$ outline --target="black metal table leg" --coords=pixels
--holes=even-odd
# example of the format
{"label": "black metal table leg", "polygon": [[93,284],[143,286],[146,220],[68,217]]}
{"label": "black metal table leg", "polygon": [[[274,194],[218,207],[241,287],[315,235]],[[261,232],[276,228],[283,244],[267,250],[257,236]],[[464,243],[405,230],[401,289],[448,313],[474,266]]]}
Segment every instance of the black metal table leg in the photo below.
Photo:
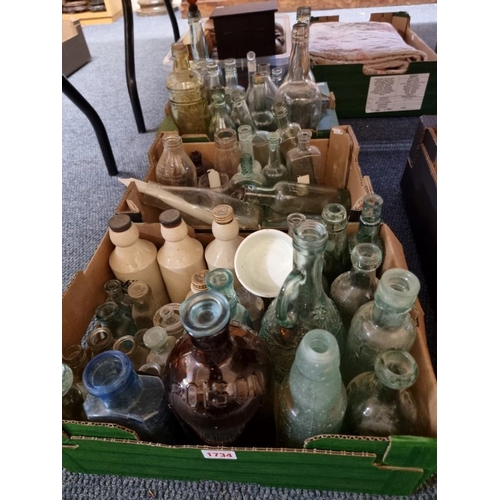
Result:
{"label": "black metal table leg", "polygon": [[174,38],[175,41],[178,41],[180,39],[180,35],[177,21],[174,10],[171,3],[171,0],[164,0],[167,10],[172,26]]}
{"label": "black metal table leg", "polygon": [[69,81],[63,74],[62,77],[62,92],[84,113],[91,123],[96,134],[104,159],[109,175],[114,176],[119,173],[117,168],[115,159],[108,136],[106,129],[99,115],[86,99],[82,95]]}
{"label": "black metal table leg", "polygon": [[146,129],[137,89],[135,69],[134,40],[134,34],[133,13],[131,4],[131,0],[122,0],[122,4],[124,19],[125,56],[126,73],[127,87],[137,127],[139,133],[145,133]]}

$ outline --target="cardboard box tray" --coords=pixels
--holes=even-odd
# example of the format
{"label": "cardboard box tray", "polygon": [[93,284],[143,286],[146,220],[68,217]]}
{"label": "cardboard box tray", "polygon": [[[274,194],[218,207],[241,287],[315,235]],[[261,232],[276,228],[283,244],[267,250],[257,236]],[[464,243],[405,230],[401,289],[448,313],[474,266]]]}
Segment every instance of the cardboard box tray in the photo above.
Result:
{"label": "cardboard box tray", "polygon": [[[408,495],[424,482],[436,471],[437,464],[436,413],[436,380],[427,348],[422,309],[418,301],[412,313],[417,325],[417,339],[411,351],[419,366],[419,377],[412,389],[420,410],[421,436],[361,437],[337,435],[316,436],[308,441],[304,449],[259,448],[212,448],[208,446],[171,446],[139,441],[134,432],[115,424],[62,421],[62,449],[63,467],[72,472],[134,476],[181,480],[209,480],[252,483],[276,487],[345,491],[384,495]],[[105,300],[104,283],[114,277],[107,261],[114,246],[106,234],[86,269],[77,273],[62,299],[63,348],[81,341],[93,319],[96,307]],[[381,234],[387,254],[381,271],[394,267],[407,268],[402,246],[388,227],[382,224]],[[141,237],[152,241],[159,247],[163,241],[158,223],[138,225]],[[233,450],[236,456],[233,460],[205,459],[201,450]],[[213,237],[209,234],[196,234],[205,247]],[[351,223],[348,227],[349,234],[357,229],[357,224]]]}
{"label": "cardboard box tray", "polygon": [[[351,216],[352,221],[359,220],[363,199],[368,194],[373,192],[369,177],[363,176],[358,161],[359,145],[352,129],[349,125],[331,127],[329,139],[314,139],[310,142],[321,150],[325,174],[321,184],[338,188],[346,188],[350,191],[352,203]],[[158,222],[161,210],[144,204],[134,183],[126,188],[115,213],[128,213],[135,222]],[[163,137],[173,132],[161,132],[155,139],[148,152],[150,168],[143,180],[156,182],[156,166],[163,151]],[[200,151],[205,159],[213,163],[215,155],[215,147],[213,142],[189,142],[190,137],[197,138],[201,136],[188,136],[183,139],[184,150],[189,153],[195,150]],[[210,230],[209,226],[201,224],[192,226],[197,230]]]}

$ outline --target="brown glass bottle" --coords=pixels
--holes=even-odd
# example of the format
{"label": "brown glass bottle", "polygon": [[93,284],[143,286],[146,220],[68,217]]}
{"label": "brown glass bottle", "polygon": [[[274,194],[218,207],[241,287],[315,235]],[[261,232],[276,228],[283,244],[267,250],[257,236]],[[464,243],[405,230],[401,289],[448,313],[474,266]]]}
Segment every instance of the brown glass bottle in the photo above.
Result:
{"label": "brown glass bottle", "polygon": [[180,316],[187,334],[176,343],[169,357],[167,369],[163,379],[170,405],[188,436],[190,444],[207,444],[215,446],[256,446],[263,447],[275,445],[275,426],[273,414],[274,388],[274,371],[267,347],[252,329],[230,322],[230,310],[228,300],[218,292],[204,291],[191,296],[180,305]]}

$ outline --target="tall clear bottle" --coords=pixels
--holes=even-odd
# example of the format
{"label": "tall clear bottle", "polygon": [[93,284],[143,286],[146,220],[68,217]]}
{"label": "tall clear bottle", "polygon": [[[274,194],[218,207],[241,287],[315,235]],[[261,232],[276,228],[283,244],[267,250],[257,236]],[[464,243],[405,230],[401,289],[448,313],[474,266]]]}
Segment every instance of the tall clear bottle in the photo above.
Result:
{"label": "tall clear bottle", "polygon": [[291,122],[298,123],[302,129],[315,129],[319,122],[321,117],[321,110],[322,98],[321,91],[318,85],[313,81],[309,77],[310,62],[308,44],[308,25],[304,23],[295,23],[292,29],[292,44],[288,72],[283,82],[276,93],[276,102],[281,101],[285,102],[289,110],[289,118]]}
{"label": "tall clear bottle", "polygon": [[420,290],[420,283],[417,277],[406,269],[392,268],[383,273],[374,295],[374,300],[366,303],[359,308],[353,316],[347,338],[346,348],[341,363],[341,370],[344,382],[346,385],[357,375],[364,372],[373,370],[376,356],[384,350],[394,348],[410,351],[416,338],[416,325],[410,314]]}
{"label": "tall clear bottle", "polygon": [[266,98],[267,91],[266,82],[266,74],[257,72],[252,77],[252,85],[249,96],[247,98],[248,106],[257,129],[263,131],[274,131],[277,127],[276,121],[271,111],[272,102],[268,102]]}
{"label": "tall clear bottle", "polygon": [[226,102],[224,86],[219,86],[211,88],[211,117],[208,134],[209,139],[213,142],[216,132],[222,129],[231,129],[236,130],[236,125],[230,115]]}
{"label": "tall clear bottle", "polygon": [[225,90],[226,102],[229,108],[232,108],[232,95],[235,91],[244,95],[245,91],[245,88],[239,84],[236,63],[236,59],[232,58],[224,59]]}
{"label": "tall clear bottle", "polygon": [[191,51],[193,60],[207,60],[210,58],[209,51],[201,19],[201,14],[196,3],[190,2],[187,15],[191,44]]}
{"label": "tall clear bottle", "polygon": [[172,118],[179,131],[179,135],[188,134],[207,134],[210,116],[209,117],[208,106],[206,99],[206,94],[202,78],[198,72],[190,68],[188,57],[188,48],[181,42],[176,42],[172,44],[171,50],[174,61],[174,65],[173,70],[167,78],[166,85],[169,93],[169,97],[172,113]]}
{"label": "tall clear bottle", "polygon": [[255,133],[256,127],[246,101],[244,92],[236,90],[231,94],[231,116],[233,120],[238,127],[242,125],[250,125]]}
{"label": "tall clear bottle", "polygon": [[376,245],[369,243],[361,243],[354,248],[350,256],[352,264],[352,269],[339,275],[331,284],[330,292],[330,296],[336,305],[342,317],[346,331],[349,331],[352,318],[357,310],[364,304],[374,299],[374,295],[379,281],[376,277],[376,272],[382,261],[382,255],[380,250]]}
{"label": "tall clear bottle", "polygon": [[179,211],[172,209],[161,213],[159,219],[161,226],[161,233],[165,242],[158,252],[157,259],[167,290],[172,301],[180,303],[184,300],[190,289],[191,277],[193,273],[202,269],[206,269],[206,264],[204,258],[204,250],[202,244],[197,240],[188,235],[188,227],[180,215]]}
{"label": "tall clear bottle", "polygon": [[340,274],[350,271],[351,263],[348,246],[347,228],[348,218],[347,212],[344,206],[337,203],[326,205],[323,209],[321,214],[322,220],[328,232],[329,236],[325,252],[323,273],[328,284],[328,293],[333,282]]}
{"label": "tall clear bottle", "polygon": [[124,282],[138,280],[146,282],[151,288],[157,309],[163,305],[170,302],[157,261],[157,250],[155,245],[150,241],[140,238],[138,227],[133,223],[129,215],[125,214],[114,215],[108,222],[109,236],[111,241],[115,246],[109,257],[109,264],[116,278]]}
{"label": "tall clear bottle", "polygon": [[325,329],[334,335],[337,340],[341,355],[344,350],[346,333],[339,313],[331,299],[325,294],[322,283],[323,254],[325,250],[328,236],[326,229],[322,223],[314,220],[307,220],[295,226],[293,240],[293,253],[294,267],[284,283],[278,296],[271,302],[263,318],[259,335],[264,339],[270,350],[275,366],[277,382],[281,382],[290,371],[298,346],[306,333],[317,328]]}
{"label": "tall clear bottle", "polygon": [[266,107],[270,110],[275,101],[275,96],[277,91],[277,87],[271,77],[271,70],[270,63],[263,62],[257,64],[257,73],[260,73],[264,75],[264,81],[266,90],[265,94],[266,98]]}
{"label": "tall clear bottle", "polygon": [[330,332],[320,329],[316,329],[306,333],[297,350],[296,356],[289,374],[282,382],[279,393],[278,436],[278,445],[293,448],[303,448],[305,440],[316,435],[338,433],[342,425],[347,403],[346,391],[340,375],[340,355],[336,339]]}
{"label": "tall clear bottle", "polygon": [[[308,28],[308,32],[307,36],[309,40],[309,30],[311,19],[312,12],[311,7],[307,6],[298,6],[296,14],[296,20],[297,22],[306,24]],[[311,69],[309,68],[308,77],[311,81],[316,82],[314,75]]]}
{"label": "tall clear bottle", "polygon": [[286,162],[287,153],[292,149],[297,147],[298,143],[297,135],[301,129],[299,124],[290,122],[288,116],[288,109],[286,103],[283,101],[279,101],[274,103],[271,109],[276,119],[279,134],[281,139],[280,148],[283,162]]}
{"label": "tall clear bottle", "polygon": [[186,152],[184,151],[182,138],[178,135],[167,135],[162,138],[163,150],[156,166],[156,174],[157,182],[163,185],[176,186],[197,186],[197,172],[194,164]]}
{"label": "tall clear bottle", "polygon": [[253,83],[253,76],[257,71],[257,67],[256,54],[252,51],[247,52],[247,86],[245,96],[245,98],[250,107]]}
{"label": "tall clear bottle", "polygon": [[312,132],[309,130],[301,130],[297,135],[297,147],[289,150],[286,157],[286,165],[291,181],[314,185],[319,184],[323,177],[322,158],[320,150],[315,146],[311,144]]}
{"label": "tall clear bottle", "polygon": [[288,171],[281,161],[280,145],[281,139],[278,131],[268,133],[268,140],[269,156],[267,164],[263,169],[262,172],[267,181],[267,186],[272,187],[279,181],[288,180]]}

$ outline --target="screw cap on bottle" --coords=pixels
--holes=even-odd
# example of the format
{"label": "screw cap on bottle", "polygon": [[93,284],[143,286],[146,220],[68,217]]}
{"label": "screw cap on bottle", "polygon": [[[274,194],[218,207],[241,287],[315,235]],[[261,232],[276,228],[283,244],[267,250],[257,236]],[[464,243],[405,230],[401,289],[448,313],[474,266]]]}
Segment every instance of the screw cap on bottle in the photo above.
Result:
{"label": "screw cap on bottle", "polygon": [[212,209],[212,214],[213,218],[216,223],[224,225],[224,224],[228,224],[233,221],[234,217],[234,213],[233,208],[229,205],[225,204],[221,204]]}
{"label": "screw cap on bottle", "polygon": [[179,211],[175,209],[170,209],[162,212],[159,217],[159,221],[163,227],[167,228],[171,228],[179,226],[182,220],[181,215]]}
{"label": "screw cap on bottle", "polygon": [[132,221],[129,215],[125,214],[118,214],[109,219],[108,223],[108,227],[113,231],[118,233],[123,232],[129,229],[132,225]]}

